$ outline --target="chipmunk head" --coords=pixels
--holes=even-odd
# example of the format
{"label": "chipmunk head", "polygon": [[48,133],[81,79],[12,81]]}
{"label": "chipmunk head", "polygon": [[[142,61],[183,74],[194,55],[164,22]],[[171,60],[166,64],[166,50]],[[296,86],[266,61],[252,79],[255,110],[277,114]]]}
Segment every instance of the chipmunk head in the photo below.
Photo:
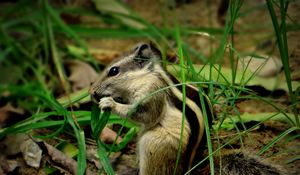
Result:
{"label": "chipmunk head", "polygon": [[132,53],[124,57],[119,59],[108,66],[101,74],[98,80],[92,84],[89,92],[92,96],[93,100],[98,102],[101,98],[109,96],[113,98],[115,101],[126,104],[129,103],[132,98],[132,95],[136,95],[136,93],[132,93],[137,91],[141,88],[143,88],[143,82],[148,80],[145,77],[151,73],[155,65],[160,65],[161,59],[161,52],[151,44],[139,44],[132,52]]}

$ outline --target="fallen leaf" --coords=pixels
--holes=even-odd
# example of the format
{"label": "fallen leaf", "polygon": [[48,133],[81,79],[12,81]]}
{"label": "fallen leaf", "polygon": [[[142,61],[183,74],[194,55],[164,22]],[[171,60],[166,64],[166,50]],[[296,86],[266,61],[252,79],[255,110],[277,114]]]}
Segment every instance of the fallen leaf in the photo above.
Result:
{"label": "fallen leaf", "polygon": [[93,0],[97,10],[103,13],[108,13],[116,18],[120,19],[123,23],[131,27],[133,27],[139,29],[144,29],[146,26],[143,24],[135,20],[131,19],[125,16],[129,16],[131,15],[131,11],[119,2],[116,0],[109,0],[111,1],[103,0]]}
{"label": "fallen leaf", "polygon": [[101,63],[105,65],[107,65],[113,61],[115,59],[120,56],[119,52],[112,50],[105,50],[99,49],[95,49],[91,51],[92,56]]}
{"label": "fallen leaf", "polygon": [[[113,60],[119,56],[120,56],[120,52],[115,50],[109,50],[89,48],[88,52],[98,61],[102,64],[106,65],[113,61]],[[67,45],[67,49],[70,54],[78,58],[81,58],[86,56],[85,53],[85,51],[81,48],[71,45]]]}
{"label": "fallen leaf", "polygon": [[91,162],[93,162],[98,169],[102,168],[101,167],[101,166],[97,153],[97,148],[91,147],[92,146],[87,146],[87,155],[86,155],[88,160]]}
{"label": "fallen leaf", "polygon": [[69,61],[65,61],[65,66],[69,69],[70,73],[70,75],[67,79],[71,82],[73,91],[77,91],[86,87],[90,86],[91,83],[95,81],[98,76],[98,73],[88,64],[84,62],[77,60],[67,60]]}
{"label": "fallen leaf", "polygon": [[264,78],[276,76],[282,69],[282,65],[283,67],[281,60],[273,56],[261,55],[260,57],[256,56],[247,56],[243,58],[239,59],[238,64],[239,67],[242,71],[249,70],[256,75],[260,77],[266,77]]}
{"label": "fallen leaf", "polygon": [[29,140],[24,141],[20,146],[21,151],[23,155],[25,161],[27,165],[31,166],[32,167],[36,168],[40,167],[40,163],[42,158],[42,151],[38,145],[31,139],[27,139]]}
{"label": "fallen leaf", "polygon": [[[0,158],[3,159],[0,163],[0,167],[4,168],[3,170],[7,173],[14,171],[15,168],[24,166],[26,164],[32,167],[37,168],[41,165],[40,164],[42,157],[42,151],[39,147],[28,135],[21,133],[13,135],[7,135],[0,143],[1,154]],[[20,158],[19,153],[23,154],[22,161]],[[24,162],[25,159],[25,163]]]}
{"label": "fallen leaf", "polygon": [[[101,133],[100,136],[100,138],[103,142],[108,143],[113,143],[116,137],[117,137],[117,133],[109,128],[108,127],[104,127],[104,128]],[[119,135],[116,141],[116,144],[119,144],[122,140],[122,139]]]}
{"label": "fallen leaf", "polygon": [[66,155],[71,158],[75,157],[78,153],[78,149],[72,144],[65,141],[63,142],[62,142],[58,145],[55,147],[60,150]]}
{"label": "fallen leaf", "polygon": [[0,108],[0,128],[2,128],[10,125],[11,124],[16,122],[24,118],[25,117],[19,117],[22,116],[25,114],[25,110],[21,108],[12,106],[11,103],[7,103],[6,105]]}
{"label": "fallen leaf", "polygon": [[0,147],[2,151],[3,154],[7,156],[13,156],[21,152],[20,145],[27,140],[30,139],[28,135],[21,133],[13,135],[7,135],[4,140],[0,142]]}
{"label": "fallen leaf", "polygon": [[[77,170],[77,162],[73,159],[69,157],[59,150],[45,142],[39,142],[39,144],[43,145],[42,148],[45,149],[44,152],[49,155],[54,162],[59,164],[63,166],[65,170],[69,171],[72,174],[76,174]],[[86,174],[89,175],[93,174],[91,170],[88,167],[86,170]]]}
{"label": "fallen leaf", "polygon": [[7,174],[13,172],[16,168],[21,166],[22,164],[20,163],[16,160],[10,160],[5,157],[5,156],[0,154],[0,174]]}

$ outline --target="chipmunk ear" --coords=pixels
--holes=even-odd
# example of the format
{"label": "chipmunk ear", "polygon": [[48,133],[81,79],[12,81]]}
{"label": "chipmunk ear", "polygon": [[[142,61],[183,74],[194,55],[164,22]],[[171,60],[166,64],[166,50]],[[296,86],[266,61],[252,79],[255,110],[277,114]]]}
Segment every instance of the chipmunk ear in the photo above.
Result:
{"label": "chipmunk ear", "polygon": [[135,59],[134,60],[138,62],[142,67],[150,61],[161,62],[162,56],[161,52],[151,43],[149,44],[142,43],[142,44],[137,45],[134,50]]}

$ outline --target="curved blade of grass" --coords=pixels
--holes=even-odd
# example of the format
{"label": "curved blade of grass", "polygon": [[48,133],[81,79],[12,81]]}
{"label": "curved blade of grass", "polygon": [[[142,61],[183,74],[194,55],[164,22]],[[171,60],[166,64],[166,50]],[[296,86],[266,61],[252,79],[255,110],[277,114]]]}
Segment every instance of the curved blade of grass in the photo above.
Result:
{"label": "curved blade of grass", "polygon": [[241,8],[242,2],[241,0],[232,0],[231,2],[230,0],[230,5],[229,5],[231,9],[232,13],[230,13],[230,21],[228,18],[226,21],[224,32],[222,37],[221,42],[215,53],[213,54],[211,63],[214,63],[220,59],[223,58],[224,53],[226,48],[227,39],[233,28],[235,21],[238,17],[240,8]]}
{"label": "curved blade of grass", "polygon": [[275,113],[260,113],[252,114],[246,113],[242,114],[238,117],[239,116],[235,116],[229,117],[231,116],[226,117],[223,121],[220,121],[213,125],[213,128],[216,130],[219,126],[220,128],[218,129],[230,130],[234,129],[236,123],[242,122],[245,123],[253,121],[260,122],[264,122],[270,120],[284,122],[288,123],[289,121],[286,116],[287,115],[291,117],[292,116],[294,115],[290,114],[285,114],[285,115],[279,112]]}
{"label": "curved blade of grass", "polygon": [[183,44],[182,46],[180,35],[181,35],[179,25],[178,27],[178,23],[176,26],[176,40],[178,48],[178,53],[180,68],[181,66],[180,73],[180,77],[183,84],[182,87],[182,117],[180,135],[180,139],[177,152],[175,168],[174,167],[173,175],[177,174],[176,173],[177,168],[179,164],[179,161],[181,157],[182,149],[182,144],[183,132],[185,120],[186,94],[186,84],[185,86],[186,78],[186,70],[182,67],[184,67],[184,63],[183,48]]}
{"label": "curved blade of grass", "polygon": [[83,89],[70,94],[69,96],[64,96],[58,99],[57,99],[60,104],[65,107],[69,106],[70,104],[79,103],[83,103],[87,102],[91,100],[88,92],[88,87]]}
{"label": "curved blade of grass", "polygon": [[[104,111],[104,112],[100,114],[100,108],[95,104],[94,104],[92,108],[91,119],[91,123],[93,134],[94,139],[97,140],[99,139],[100,134],[106,125],[109,119],[110,115],[110,111]],[[100,117],[95,117],[98,116],[100,115]]]}
{"label": "curved blade of grass", "polygon": [[19,11],[19,10],[24,8],[24,6],[25,6],[32,3],[31,0],[24,0],[20,1],[11,6],[7,6],[6,8],[1,8],[2,11],[1,12],[0,21],[4,20],[4,19],[13,15],[13,13],[17,12],[15,11]]}
{"label": "curved blade of grass", "polygon": [[86,150],[85,139],[84,132],[79,128],[78,128],[73,119],[75,118],[71,116],[74,115],[70,113],[68,114],[66,113],[65,115],[67,118],[68,123],[70,124],[74,131],[78,143],[78,147],[77,164],[77,174],[82,175],[86,174],[85,173],[86,167],[87,166],[86,161]]}
{"label": "curved blade of grass", "polygon": [[61,29],[62,30],[76,41],[86,52],[89,56],[88,51],[88,50],[85,44],[84,43],[76,33],[68,27],[60,17],[57,11],[54,10],[49,4],[50,3],[45,3],[45,9],[50,15],[53,20]]}
{"label": "curved blade of grass", "polygon": [[113,169],[111,165],[110,164],[105,146],[105,145],[99,138],[100,134],[106,125],[109,119],[110,115],[110,111],[105,111],[101,113],[101,111],[97,104],[93,104],[92,108],[91,117],[91,127],[93,132],[93,136],[97,143],[98,148],[97,153],[99,157],[99,161],[100,161],[104,169],[108,175],[113,175],[115,174]]}
{"label": "curved blade of grass", "polygon": [[[248,70],[246,70],[243,72],[237,71],[237,73],[235,77],[235,83],[239,84],[242,83],[244,87],[245,86],[261,86],[270,91],[278,89],[282,89],[286,91],[288,91],[289,90],[285,82],[283,83],[277,84],[277,78],[275,77],[270,78],[266,78],[255,76]],[[211,80],[216,81],[219,83],[223,83],[229,86],[231,86],[232,77],[232,73],[230,69],[228,68],[222,67],[222,69],[217,69],[219,68],[215,67],[219,65],[213,65],[211,69],[209,65],[201,65],[197,64],[196,66],[194,63],[193,67],[197,70],[201,70],[201,71],[197,76],[202,76],[205,80],[209,80],[209,76],[211,71]],[[177,77],[179,77],[180,67],[176,65],[172,65],[167,67],[167,70],[173,75]],[[293,86],[293,90],[295,90],[300,87],[300,83],[296,81],[290,81]],[[189,71],[186,72],[186,76],[188,81],[193,81],[193,74]]]}
{"label": "curved blade of grass", "polygon": [[[0,92],[6,90],[12,94],[17,95],[20,97],[24,97],[28,96],[31,97],[33,96],[37,97],[48,104],[51,108],[54,108],[57,113],[62,115],[64,117],[63,124],[67,123],[66,122],[70,124],[73,129],[78,142],[79,148],[79,153],[77,159],[78,163],[77,172],[79,174],[84,174],[86,166],[86,154],[85,145],[84,134],[82,130],[76,126],[72,116],[75,113],[68,112],[63,106],[59,104],[53,96],[46,93],[42,93],[40,89],[36,89],[35,87],[31,85],[21,87],[17,86],[0,86]],[[32,129],[32,123],[26,123],[28,124],[20,127],[25,127],[25,129]],[[11,128],[3,131],[0,135],[8,134],[10,132],[8,131],[15,132],[11,129],[12,127]]]}
{"label": "curved blade of grass", "polygon": [[97,143],[98,147],[97,154],[99,156],[99,160],[101,163],[104,169],[108,175],[113,175],[115,174],[113,169],[111,165],[110,164],[109,160],[107,156],[107,151],[106,153],[105,145],[98,139]]}
{"label": "curved blade of grass", "polygon": [[[30,130],[44,128],[58,128],[56,127],[64,128],[66,121],[64,120],[59,120],[55,121],[51,120],[46,120],[47,118],[51,116],[58,115],[58,116],[63,115],[56,112],[46,112],[44,113],[36,114],[20,122],[19,122],[12,126],[5,128],[0,129],[0,138],[2,138],[6,135],[9,134],[13,134],[17,133],[26,132]],[[78,116],[77,117],[77,122],[81,125],[87,125],[91,123],[91,115],[90,111],[74,111],[74,115]],[[137,125],[127,121],[125,124],[123,119],[116,115],[111,115],[108,121],[108,124],[118,124],[123,125],[128,128],[137,128]],[[56,131],[60,130],[61,129],[56,129]]]}
{"label": "curved blade of grass", "polygon": [[[201,85],[198,85],[198,92],[200,99],[201,106],[203,119],[204,121],[206,138],[207,142],[207,146],[209,155],[212,155],[213,149],[212,143],[211,141],[209,121],[208,116],[209,118],[207,110],[211,110],[210,109],[206,109],[204,95],[203,93],[204,91]],[[187,60],[189,70],[193,76],[193,80],[199,81],[198,75],[194,67],[194,66],[189,58],[187,53],[183,49],[183,55]],[[210,173],[213,175],[214,173],[214,161],[213,156],[211,156],[209,157],[210,167]],[[196,167],[192,167],[186,174],[187,174],[192,171]],[[212,111],[211,114],[213,114]]]}
{"label": "curved blade of grass", "polygon": [[262,154],[269,149],[275,144],[279,141],[284,137],[290,133],[294,131],[299,130],[299,128],[297,127],[292,127],[290,128],[284,132],[282,133],[274,139],[264,147],[257,153],[257,155],[261,155]]}
{"label": "curved blade of grass", "polygon": [[[64,88],[66,92],[69,92],[70,90],[70,86],[66,76],[65,71],[63,66],[62,61],[57,51],[54,35],[52,24],[52,22],[49,17],[48,14],[45,14],[45,21],[47,28],[47,34],[49,41],[51,51],[54,64],[59,77],[60,81],[62,84],[63,90]],[[44,0],[43,2],[44,2],[45,9],[49,8],[49,7],[48,3]]]}
{"label": "curved blade of grass", "polygon": [[[117,152],[121,150],[126,147],[127,144],[137,135],[138,131],[137,127],[133,127],[129,129],[129,130],[124,137],[123,137],[121,142],[117,145],[113,145],[110,150],[110,152]],[[116,139],[119,135],[119,132],[117,136]],[[114,142],[115,144],[115,141]]]}
{"label": "curved blade of grass", "polygon": [[[91,127],[93,134],[94,139],[96,139],[97,140],[99,136],[99,135],[96,138],[94,134],[95,133],[96,127],[100,119],[100,115],[101,111],[97,104],[93,103],[91,113]],[[98,134],[100,133],[96,133]]]}
{"label": "curved blade of grass", "polygon": [[292,158],[284,162],[285,164],[289,164],[294,162],[300,160],[300,155],[297,155]]}
{"label": "curved blade of grass", "polygon": [[[280,0],[280,9],[281,21],[281,25],[279,26],[275,11],[273,6],[273,2],[270,0],[266,0],[268,9],[272,20],[273,25],[277,40],[279,52],[280,52],[280,57],[283,65],[286,81],[286,82],[288,89],[289,95],[293,103],[294,103],[298,100],[297,99],[293,92],[293,88],[291,79],[291,75],[289,63],[288,45],[287,41],[286,28],[286,11],[288,3],[284,3],[284,1]],[[300,124],[300,121],[298,115],[298,111],[296,107],[293,107],[293,111],[295,116],[296,124],[299,128]]]}

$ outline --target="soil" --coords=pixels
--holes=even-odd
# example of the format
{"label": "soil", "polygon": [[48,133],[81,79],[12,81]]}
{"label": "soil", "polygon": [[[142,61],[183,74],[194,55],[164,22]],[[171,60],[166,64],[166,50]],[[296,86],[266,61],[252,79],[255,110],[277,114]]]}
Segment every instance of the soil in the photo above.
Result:
{"label": "soil", "polygon": [[[144,0],[142,2],[138,0],[123,1],[136,12],[149,22],[158,26],[173,26],[173,18],[176,18],[181,26],[194,28],[206,26],[209,27],[222,28],[223,25],[217,12],[220,4],[220,0],[205,1],[195,0],[191,0],[184,2],[177,0],[164,1],[164,3],[169,3],[167,8],[163,8],[162,1]],[[244,15],[237,20],[234,29],[236,33],[234,40],[236,50],[242,55],[256,51],[263,53],[267,53],[274,51],[273,55],[279,58],[279,55],[274,37],[269,37],[273,32],[271,21],[266,7],[259,8],[257,11],[248,11],[255,6],[266,2],[263,0],[255,0],[251,1],[244,1],[241,11]],[[269,143],[275,138],[291,126],[284,123],[272,121],[267,121],[254,130],[246,134],[239,136],[242,137],[232,142],[222,150],[222,155],[234,150],[241,151],[251,155],[257,154],[259,150]],[[291,173],[300,174],[300,146],[299,133],[292,133],[287,137],[285,137],[260,156],[262,160],[281,167]],[[136,38],[138,39],[86,39],[90,48],[105,50],[111,50],[120,54],[125,51],[127,51],[137,43],[148,40]],[[111,160],[116,170],[116,174],[132,174],[136,173],[137,162],[135,152],[135,143],[131,143],[122,154],[117,153]],[[208,57],[213,49],[214,51],[219,44],[222,34],[210,38],[205,35],[196,35],[184,36],[183,40]],[[300,73],[298,68],[300,64],[300,36],[298,31],[293,31],[288,33],[290,60],[293,80],[300,80]],[[270,112],[276,111],[274,108],[258,100],[245,100],[237,102],[236,106],[241,114],[245,112],[251,113]],[[213,140],[215,147],[226,142],[237,135],[237,130],[231,131],[222,131],[213,134]],[[300,2],[291,2],[287,13],[299,24],[300,16]],[[288,106],[287,92],[282,97],[271,97],[275,103],[284,109]],[[226,56],[225,59],[218,61],[226,67],[230,67],[229,60]],[[37,171],[33,172],[31,167],[26,174],[35,174],[40,173]],[[197,61],[197,59],[191,56],[193,60]],[[89,166],[93,166],[91,162],[89,162]],[[169,42],[174,45],[174,41]],[[83,17],[82,20],[87,20]],[[87,23],[91,23],[92,20]],[[289,138],[296,137],[293,139]]]}

